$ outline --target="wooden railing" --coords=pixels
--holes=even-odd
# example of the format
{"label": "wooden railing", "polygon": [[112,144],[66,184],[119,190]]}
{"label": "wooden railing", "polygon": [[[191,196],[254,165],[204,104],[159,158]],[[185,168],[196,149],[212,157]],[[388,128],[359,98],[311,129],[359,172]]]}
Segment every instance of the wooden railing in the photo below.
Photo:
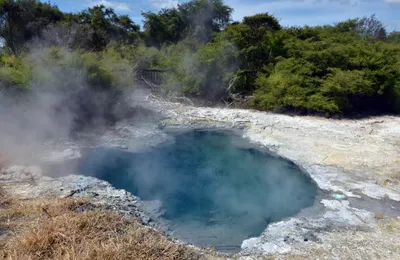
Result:
{"label": "wooden railing", "polygon": [[[170,69],[137,69],[134,78],[134,83],[138,84],[153,85],[159,86],[163,84],[167,78],[169,73],[173,71]],[[237,82],[245,89],[250,90],[254,90],[254,83],[258,72],[252,71],[241,71],[238,75],[240,79],[240,82]]]}
{"label": "wooden railing", "polygon": [[150,69],[139,69],[141,70],[137,70],[135,77],[135,82],[142,83],[149,83],[157,85],[161,85],[166,79],[167,75],[170,71],[170,70]]}

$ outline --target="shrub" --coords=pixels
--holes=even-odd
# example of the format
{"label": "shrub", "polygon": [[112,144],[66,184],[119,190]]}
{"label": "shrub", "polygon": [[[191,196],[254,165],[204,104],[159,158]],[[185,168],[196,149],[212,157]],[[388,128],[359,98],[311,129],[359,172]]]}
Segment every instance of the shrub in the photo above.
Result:
{"label": "shrub", "polygon": [[[269,110],[289,110],[313,112],[322,112],[328,115],[334,114],[349,115],[353,114],[390,113],[399,112],[399,93],[400,71],[399,67],[400,57],[400,46],[386,43],[359,39],[354,34],[344,33],[342,39],[338,33],[325,34],[332,29],[326,28],[320,33],[306,35],[301,31],[302,40],[291,37],[286,40],[287,56],[278,59],[276,64],[271,72],[259,73],[255,83],[257,88],[251,103],[255,108]],[[323,28],[315,28],[316,33]]]}
{"label": "shrub", "polygon": [[176,90],[186,95],[201,97],[207,100],[215,100],[226,94],[225,92],[229,82],[238,66],[237,55],[237,48],[231,43],[223,39],[216,39],[215,41],[202,45],[197,48],[189,42],[180,43],[174,46],[167,47],[164,51],[165,55],[161,61],[164,66],[171,66],[172,70],[166,84],[167,88]]}
{"label": "shrub", "polygon": [[26,88],[28,85],[31,78],[31,71],[29,67],[24,64],[21,58],[14,55],[4,55],[0,57],[0,80],[3,85],[7,87]]}

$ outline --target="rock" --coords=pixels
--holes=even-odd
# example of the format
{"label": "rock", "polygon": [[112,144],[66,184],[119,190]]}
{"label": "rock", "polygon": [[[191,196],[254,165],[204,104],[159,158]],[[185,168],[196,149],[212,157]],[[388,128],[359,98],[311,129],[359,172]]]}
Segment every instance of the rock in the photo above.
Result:
{"label": "rock", "polygon": [[19,182],[34,181],[43,177],[43,174],[42,169],[36,166],[28,166],[30,167],[22,166],[10,166],[4,168],[0,170],[0,180],[3,181],[10,181]]}
{"label": "rock", "polygon": [[[400,165],[400,118],[388,116],[355,121],[349,120],[330,120],[321,118],[290,116],[247,110],[188,106],[176,103],[169,103],[158,100],[153,103],[145,103],[148,107],[160,113],[163,119],[153,125],[133,125],[128,122],[121,122],[110,131],[98,134],[93,142],[116,147],[125,147],[132,150],[152,147],[168,141],[168,135],[159,129],[191,130],[195,128],[241,130],[240,134],[252,142],[260,145],[300,166],[318,185],[327,194],[334,193],[333,197],[323,196],[317,201],[311,214],[295,216],[276,223],[271,223],[260,236],[243,241],[240,254],[235,255],[235,259],[253,259],[265,255],[281,258],[297,255],[301,258],[340,259],[376,259],[378,254],[382,259],[396,259],[400,237],[399,233],[382,231],[374,214],[366,209],[353,207],[357,198],[370,197],[381,201],[386,200],[400,201],[400,187],[394,182],[384,182],[388,179],[398,177]],[[140,218],[143,223],[162,229],[166,229],[158,219],[163,213],[161,203],[156,201],[146,202],[125,191],[116,189],[106,182],[90,177],[71,175],[58,178],[45,177],[39,168],[14,166],[1,171],[0,179],[8,189],[24,199],[40,196],[77,197],[88,198],[93,205],[104,205],[123,214]],[[395,207],[391,212],[395,214],[400,211]],[[70,149],[61,145],[63,149]]]}
{"label": "rock", "polygon": [[261,238],[257,237],[255,238],[251,238],[243,241],[241,247],[242,250],[248,250],[252,248],[255,248],[257,244],[259,244],[261,242]]}
{"label": "rock", "polygon": [[[359,189],[366,195],[376,199],[383,198],[386,194],[391,199],[400,201],[400,186],[390,183],[384,187],[378,184],[388,176],[398,175],[400,165],[400,142],[400,118],[387,116],[383,117],[359,120],[331,120],[323,118],[311,117],[290,116],[250,110],[186,106],[179,104],[157,102],[157,106],[163,106],[169,109],[160,111],[167,118],[160,123],[167,127],[171,125],[190,126],[196,126],[202,128],[232,128],[243,129],[243,136],[253,142],[261,145],[294,162],[303,168],[317,183],[324,190],[341,192],[346,196],[358,197],[351,191]],[[373,135],[365,135],[372,127],[375,131]],[[373,124],[378,120],[379,124]]]}
{"label": "rock", "polygon": [[[47,176],[43,176],[40,168],[36,167],[13,166],[2,170],[2,177],[7,177],[7,182],[3,184],[7,190],[12,193],[21,198],[32,198],[51,195],[56,197],[65,198],[71,197],[88,199],[91,203],[83,206],[77,211],[82,210],[86,207],[91,207],[94,205],[102,205],[106,207],[119,212],[123,215],[134,217],[139,217],[143,223],[150,224],[152,218],[137,206],[143,204],[139,198],[123,190],[119,190],[114,188],[108,183],[92,177],[74,175],[70,175],[58,178],[52,178]],[[26,184],[20,184],[29,180],[34,175],[34,182],[30,182]]]}
{"label": "rock", "polygon": [[[361,198],[365,196],[381,200],[385,198],[400,201],[400,186],[386,181],[384,186],[379,184],[389,176],[398,175],[400,152],[400,118],[387,116],[379,120],[379,124],[373,124],[377,119],[351,120],[330,120],[322,118],[290,116],[239,109],[227,109],[203,107],[194,107],[169,104],[168,109],[162,112],[171,116],[162,122],[167,128],[172,125],[176,127],[196,126],[200,128],[211,128],[242,129],[243,137],[268,149],[300,166],[318,185],[323,191],[335,193],[334,200],[322,199],[323,210],[307,217],[294,217],[284,221],[270,224],[260,237],[247,239],[242,244],[242,251],[237,255],[238,259],[258,259],[252,256],[267,255],[276,256],[301,255],[305,257],[321,255],[321,259],[353,259],[360,258],[357,254],[361,255],[366,259],[376,258],[376,254],[386,255],[390,259],[385,248],[392,248],[400,236],[380,232],[373,214],[368,211],[351,207],[347,198]],[[363,243],[367,240],[371,245],[380,244],[379,249]],[[382,237],[390,241],[386,245]],[[353,248],[345,251],[341,248]]]}

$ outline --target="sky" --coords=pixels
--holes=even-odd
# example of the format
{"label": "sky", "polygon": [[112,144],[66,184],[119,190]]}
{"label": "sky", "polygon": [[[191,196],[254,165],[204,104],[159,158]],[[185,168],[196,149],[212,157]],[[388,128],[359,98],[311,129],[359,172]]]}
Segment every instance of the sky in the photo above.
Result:
{"label": "sky", "polygon": [[[395,30],[400,32],[400,0],[224,0],[225,3],[234,9],[233,20],[237,21],[241,21],[244,16],[248,16],[253,14],[267,12],[277,17],[282,25],[287,26],[320,25],[331,24],[352,18],[374,15],[385,24],[388,32]],[[172,7],[186,0],[51,0],[51,2],[56,4],[62,11],[75,12],[80,11],[88,7],[100,4],[113,8],[118,14],[127,14],[137,23],[142,25],[141,11],[156,11],[162,8]]]}

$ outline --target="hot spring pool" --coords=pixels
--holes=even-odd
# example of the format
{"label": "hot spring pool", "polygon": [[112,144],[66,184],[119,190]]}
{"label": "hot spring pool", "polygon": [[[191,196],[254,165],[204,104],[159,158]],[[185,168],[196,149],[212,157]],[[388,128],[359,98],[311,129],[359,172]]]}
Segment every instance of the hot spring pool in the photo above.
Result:
{"label": "hot spring pool", "polygon": [[89,150],[80,163],[80,173],[97,177],[111,183],[114,187],[124,189],[146,201],[159,201],[163,212],[161,217],[164,224],[167,223],[174,236],[185,241],[198,245],[211,245],[221,250],[233,250],[239,248],[243,240],[259,235],[268,224],[296,214],[303,208],[313,205],[318,188],[297,166],[290,162],[257,149],[239,136],[232,133],[196,130],[176,135],[174,143],[165,145],[138,153],[106,148]]}

